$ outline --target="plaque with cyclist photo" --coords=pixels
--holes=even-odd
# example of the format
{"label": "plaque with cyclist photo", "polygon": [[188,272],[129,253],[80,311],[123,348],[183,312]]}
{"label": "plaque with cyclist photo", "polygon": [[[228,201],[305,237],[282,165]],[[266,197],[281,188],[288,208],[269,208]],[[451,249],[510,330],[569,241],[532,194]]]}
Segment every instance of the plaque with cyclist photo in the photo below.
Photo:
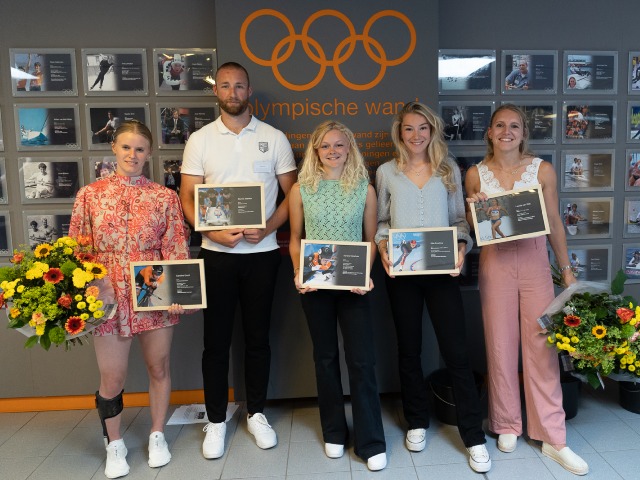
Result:
{"label": "plaque with cyclist photo", "polygon": [[371,244],[367,242],[355,242],[320,240],[301,240],[299,278],[301,286],[317,289],[352,290],[356,288],[369,291],[370,264],[370,256]]}

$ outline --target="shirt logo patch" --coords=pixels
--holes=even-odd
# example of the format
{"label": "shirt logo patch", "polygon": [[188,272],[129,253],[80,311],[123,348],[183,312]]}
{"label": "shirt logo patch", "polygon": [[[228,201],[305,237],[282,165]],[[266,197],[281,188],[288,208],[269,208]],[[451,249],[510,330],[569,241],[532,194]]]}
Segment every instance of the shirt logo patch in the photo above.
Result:
{"label": "shirt logo patch", "polygon": [[259,150],[263,153],[266,153],[269,149],[268,142],[258,142],[258,146]]}

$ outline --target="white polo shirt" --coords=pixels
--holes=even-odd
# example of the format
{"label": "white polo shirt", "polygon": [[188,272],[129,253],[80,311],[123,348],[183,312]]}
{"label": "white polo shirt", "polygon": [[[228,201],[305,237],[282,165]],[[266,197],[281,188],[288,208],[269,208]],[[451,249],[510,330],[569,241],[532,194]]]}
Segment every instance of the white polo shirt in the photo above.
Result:
{"label": "white polo shirt", "polygon": [[[238,134],[230,131],[219,118],[190,135],[184,151],[181,173],[191,175],[204,177],[204,183],[211,184],[263,182],[265,191],[265,209],[266,219],[270,218],[276,210],[276,202],[279,185],[276,176],[297,169],[290,144],[282,132],[252,116],[249,124]],[[243,239],[235,248],[229,248],[216,243],[203,236],[202,248],[215,251],[234,253],[253,253],[270,251],[277,249],[276,232],[272,232],[258,244],[250,244]]]}

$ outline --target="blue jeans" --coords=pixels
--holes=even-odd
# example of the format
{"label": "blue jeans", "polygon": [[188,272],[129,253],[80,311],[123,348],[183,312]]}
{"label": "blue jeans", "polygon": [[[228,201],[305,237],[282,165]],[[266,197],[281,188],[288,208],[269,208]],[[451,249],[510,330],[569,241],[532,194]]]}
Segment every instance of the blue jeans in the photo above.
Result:
{"label": "blue jeans", "polygon": [[367,295],[362,296],[346,291],[321,290],[305,294],[301,298],[302,304],[307,320],[313,344],[319,407],[324,442],[345,445],[348,437],[348,431],[345,414],[339,359],[338,333],[337,328],[339,323],[344,343],[345,358],[348,370],[352,407],[354,434],[354,450],[357,455],[365,460],[373,456],[386,451],[386,446],[381,416],[381,409],[375,373],[375,359],[373,335],[369,302]]}

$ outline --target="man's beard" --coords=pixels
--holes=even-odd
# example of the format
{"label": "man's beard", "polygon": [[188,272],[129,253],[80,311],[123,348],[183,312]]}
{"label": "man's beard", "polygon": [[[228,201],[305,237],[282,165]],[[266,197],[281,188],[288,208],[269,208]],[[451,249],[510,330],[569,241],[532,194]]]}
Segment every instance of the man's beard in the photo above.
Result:
{"label": "man's beard", "polygon": [[230,104],[226,102],[219,99],[219,105],[220,109],[230,115],[234,116],[238,116],[245,112],[248,107],[249,101],[247,99],[239,103]]}

